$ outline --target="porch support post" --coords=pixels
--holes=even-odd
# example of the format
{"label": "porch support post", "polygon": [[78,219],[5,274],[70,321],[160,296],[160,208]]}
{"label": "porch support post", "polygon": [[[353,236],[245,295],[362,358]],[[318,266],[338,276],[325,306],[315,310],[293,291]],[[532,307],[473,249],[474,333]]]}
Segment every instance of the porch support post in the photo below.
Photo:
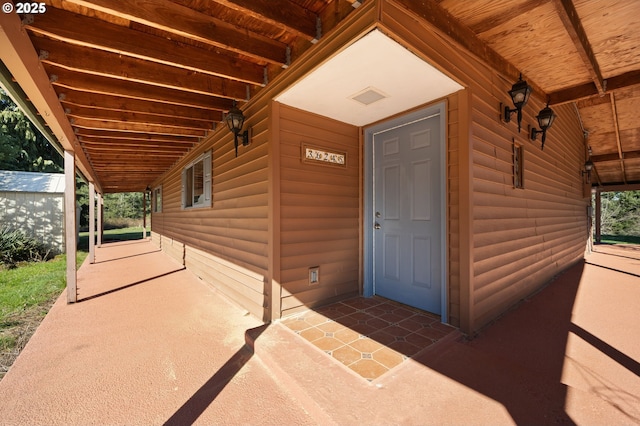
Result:
{"label": "porch support post", "polygon": [[64,157],[65,183],[65,195],[64,199],[65,205],[65,231],[66,265],[67,297],[68,304],[77,302],[77,278],[76,263],[77,241],[76,218],[76,199],[75,166],[75,156],[73,151],[65,150]]}
{"label": "porch support post", "polygon": [[147,202],[147,194],[146,190],[142,193],[143,197],[143,239],[145,239],[147,235],[146,234],[146,227],[147,205],[146,200]]}
{"label": "porch support post", "polygon": [[96,199],[95,194],[95,186],[93,182],[89,182],[89,260],[90,264],[95,263],[95,203]]}
{"label": "porch support post", "polygon": [[269,168],[268,201],[269,205],[268,212],[269,221],[268,242],[268,272],[265,284],[265,295],[267,307],[263,320],[267,322],[276,320],[281,318],[282,304],[281,268],[280,259],[280,247],[281,243],[280,236],[280,142],[280,104],[275,101],[271,101],[271,119],[270,128],[272,139],[269,145]]}
{"label": "porch support post", "polygon": [[596,188],[595,201],[595,207],[596,211],[595,213],[596,231],[595,229],[596,237],[596,243],[601,243],[601,216],[602,212],[601,203],[601,194],[600,187]]}
{"label": "porch support post", "polygon": [[103,215],[103,197],[101,193],[98,193],[97,202],[97,247],[101,247],[102,243],[103,229],[103,225],[102,221]]}

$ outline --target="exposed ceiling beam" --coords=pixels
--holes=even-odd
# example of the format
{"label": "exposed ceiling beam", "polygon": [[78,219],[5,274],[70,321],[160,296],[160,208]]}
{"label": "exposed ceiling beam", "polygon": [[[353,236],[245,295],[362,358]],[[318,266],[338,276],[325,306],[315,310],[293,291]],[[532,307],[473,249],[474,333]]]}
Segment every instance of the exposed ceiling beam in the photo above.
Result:
{"label": "exposed ceiling beam", "polygon": [[286,45],[271,39],[249,31],[239,29],[234,25],[184,6],[169,1],[157,0],[133,1],[111,0],[65,0],[72,3],[148,26],[160,30],[188,38],[220,48],[251,57],[257,60],[283,66],[286,62]]}
{"label": "exposed ceiling beam", "polygon": [[152,141],[159,142],[169,142],[173,144],[187,145],[191,147],[198,143],[201,137],[197,136],[189,135],[176,136],[153,134],[139,133],[135,132],[92,129],[76,129],[76,133],[79,138],[90,137],[100,138],[99,139],[112,141],[112,143],[117,143],[121,140]]}
{"label": "exposed ceiling beam", "polygon": [[153,125],[142,123],[130,123],[114,122],[95,119],[83,118],[74,118],[72,124],[74,128],[96,129],[137,132],[146,133],[152,133],[168,135],[188,135],[200,137],[205,137],[207,134],[207,130],[202,129],[198,130],[158,125]]}
{"label": "exposed ceiling beam", "polygon": [[166,117],[171,117],[186,118],[208,122],[218,122],[222,120],[222,114],[219,110],[214,110],[161,103],[154,101],[125,98],[120,96],[103,95],[99,95],[89,92],[70,90],[65,90],[60,97],[62,105],[67,108],[72,106],[87,107],[94,107],[106,110],[120,111],[141,112]]}
{"label": "exposed ceiling beam", "polygon": [[606,90],[606,85],[596,58],[576,10],[571,0],[553,0],[559,16],[577,51],[584,63],[594,83],[599,94],[603,95]]}
{"label": "exposed ceiling beam", "polygon": [[[140,149],[146,152],[160,152],[178,154],[185,152],[190,146],[176,146],[168,143],[164,144],[156,142],[134,141],[130,141],[122,140],[118,142],[118,149],[123,149],[129,152],[133,149]],[[96,138],[86,137],[82,137],[81,139],[83,147],[88,150],[94,150],[98,151],[102,150],[107,151],[114,150],[113,141]]]}
{"label": "exposed ceiling beam", "polygon": [[630,191],[640,191],[640,183],[633,183],[631,184],[605,184],[597,189],[601,192],[609,192]]}
{"label": "exposed ceiling beam", "polygon": [[616,101],[614,92],[610,94],[611,107],[613,116],[614,130],[618,152],[620,165],[623,181],[625,184],[627,183],[623,152],[621,144],[620,133],[618,121],[618,117]]}
{"label": "exposed ceiling beam", "polygon": [[196,93],[229,98],[244,102],[254,86],[240,82],[172,66],[155,63],[110,52],[98,50],[50,39],[43,37],[33,37],[33,41],[43,63],[54,65],[68,70],[109,77],[127,81],[143,83],[161,87],[170,88]]}
{"label": "exposed ceiling beam", "polygon": [[317,41],[318,30],[317,29],[317,15],[313,14],[300,6],[292,2],[284,0],[214,0],[215,2],[254,18],[268,23],[288,32],[293,32],[298,36],[304,38],[309,41]]}
{"label": "exposed ceiling beam", "polygon": [[[576,101],[597,96],[601,96],[598,91],[594,83],[589,83],[582,85],[573,87],[555,92],[549,94],[550,105],[558,105]],[[607,92],[612,92],[640,84],[640,71],[631,71],[631,72],[608,78],[606,86]]]}
{"label": "exposed ceiling beam", "polygon": [[[594,163],[611,161],[615,161],[620,159],[620,153],[610,153],[612,154],[607,154],[595,155],[590,158]],[[635,159],[640,158],[640,151],[628,151],[622,153],[623,159]]]}
{"label": "exposed ceiling beam", "polygon": [[128,123],[142,123],[197,130],[202,129],[208,130],[212,128],[211,124],[203,121],[191,120],[183,118],[160,116],[136,112],[127,112],[107,110],[97,108],[72,106],[65,111],[68,117],[97,119],[106,121]]}
{"label": "exposed ceiling beam", "polygon": [[[35,15],[34,21],[26,26],[30,31],[65,42],[120,54],[217,76],[259,85],[264,84],[264,68],[249,61],[240,59],[230,54],[226,55],[221,52],[211,51],[120,26],[55,8],[48,8],[45,14]],[[89,27],[92,31],[78,31]]]}
{"label": "exposed ceiling beam", "polygon": [[74,152],[77,159],[76,165],[83,175],[95,183],[97,191],[101,191],[101,185],[87,158],[79,147],[77,139],[54,90],[45,71],[40,65],[38,57],[18,15],[14,13],[0,13],[0,58],[46,123],[65,150]]}
{"label": "exposed ceiling beam", "polygon": [[63,93],[67,90],[73,90],[105,95],[119,96],[127,98],[159,102],[169,104],[223,111],[227,111],[232,105],[232,101],[228,99],[184,92],[179,90],[148,86],[144,84],[132,82],[115,80],[111,78],[84,74],[53,67],[47,66],[50,75],[54,75],[58,77],[53,83],[59,92]]}

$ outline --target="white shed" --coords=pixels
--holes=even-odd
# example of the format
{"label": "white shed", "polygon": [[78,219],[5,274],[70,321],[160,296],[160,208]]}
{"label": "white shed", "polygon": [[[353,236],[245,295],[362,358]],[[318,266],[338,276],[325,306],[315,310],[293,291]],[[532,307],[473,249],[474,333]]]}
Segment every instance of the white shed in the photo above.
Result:
{"label": "white shed", "polygon": [[37,238],[54,251],[59,252],[64,252],[64,191],[65,187],[64,174],[27,172],[7,171],[0,171],[0,226],[8,225],[12,228],[21,230],[26,234]]}

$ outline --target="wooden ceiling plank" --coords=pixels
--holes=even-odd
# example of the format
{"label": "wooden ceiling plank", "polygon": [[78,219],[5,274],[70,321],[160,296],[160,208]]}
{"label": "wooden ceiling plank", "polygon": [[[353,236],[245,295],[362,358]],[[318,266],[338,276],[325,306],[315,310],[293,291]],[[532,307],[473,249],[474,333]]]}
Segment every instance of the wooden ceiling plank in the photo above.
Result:
{"label": "wooden ceiling plank", "polygon": [[599,94],[603,95],[606,91],[605,82],[598,63],[576,10],[571,0],[553,0],[560,18],[576,49],[583,61],[596,87]]}
{"label": "wooden ceiling plank", "polygon": [[66,112],[68,117],[81,118],[89,118],[115,122],[130,123],[139,123],[159,125],[189,129],[212,129],[211,123],[191,120],[185,118],[179,119],[176,117],[164,117],[135,112],[125,112],[106,110],[96,108],[78,107],[70,107]]}
{"label": "wooden ceiling plank", "polygon": [[317,29],[317,16],[308,10],[292,2],[283,0],[213,0],[216,2],[241,13],[266,22],[287,32],[291,32],[309,41],[317,41],[318,32]]}
{"label": "wooden ceiling plank", "polygon": [[[501,75],[510,80],[517,81],[521,74],[517,68],[505,59],[480,38],[469,28],[460,23],[457,19],[444,9],[434,0],[425,0],[418,2],[411,0],[395,0],[398,4],[417,15],[430,24],[439,35],[448,39],[459,45],[474,55],[497,71]],[[546,101],[548,96],[545,91],[531,80],[524,76],[532,88],[533,93]]]}
{"label": "wooden ceiling plank", "polygon": [[228,111],[232,105],[232,101],[228,99],[183,92],[178,90],[156,87],[134,82],[120,81],[106,77],[89,75],[54,67],[47,65],[48,73],[57,75],[57,80],[53,82],[59,93],[64,93],[66,89],[91,93],[118,96],[126,98],[158,102],[189,107],[203,108],[211,110]]}
{"label": "wooden ceiling plank", "polygon": [[[132,150],[143,152],[161,153],[170,154],[180,154],[186,152],[189,147],[175,146],[166,146],[159,144],[149,145],[151,144],[130,143],[118,142],[117,149],[121,151],[132,152]],[[88,152],[100,151],[111,152],[117,152],[112,143],[106,143],[102,141],[91,141],[84,138],[81,142],[84,149]]]}
{"label": "wooden ceiling plank", "polygon": [[516,7],[500,7],[497,13],[470,26],[470,28],[474,33],[479,34],[488,31],[506,23],[535,9],[548,2],[548,0],[530,0],[523,4],[521,4]]}
{"label": "wooden ceiling plank", "polygon": [[174,127],[136,123],[126,123],[112,122],[101,120],[81,118],[75,118],[71,124],[75,128],[97,129],[98,130],[104,129],[105,130],[109,129],[114,130],[135,132],[148,133],[152,133],[168,135],[188,135],[202,137],[206,137],[207,131],[203,130],[194,130]]}
{"label": "wooden ceiling plank", "polygon": [[113,140],[115,144],[119,140],[137,140],[144,141],[171,142],[177,144],[191,144],[192,146],[199,142],[199,136],[185,135],[178,136],[174,135],[169,135],[149,134],[134,132],[110,130],[92,129],[83,129],[79,128],[75,130],[77,137],[93,137],[108,140]]}
{"label": "wooden ceiling plank", "polygon": [[41,61],[64,69],[91,74],[186,91],[194,93],[230,98],[239,101],[245,101],[247,97],[247,88],[254,88],[244,83],[167,65],[156,63],[82,46],[76,45],[42,37],[33,37],[32,40],[37,50],[41,52]]}
{"label": "wooden ceiling plank", "polygon": [[47,13],[36,15],[33,22],[25,26],[30,31],[65,42],[111,52],[150,61],[258,85],[264,84],[264,68],[252,62],[218,52],[214,52],[119,26],[95,19],[51,7],[47,9]]}
{"label": "wooden ceiling plank", "polygon": [[61,100],[62,106],[67,107],[77,106],[80,107],[92,107],[106,110],[138,112],[150,114],[165,117],[187,118],[207,122],[218,122],[222,120],[222,112],[200,108],[189,107],[144,100],[125,98],[119,96],[103,95],[97,95],[90,92],[86,92],[70,90],[65,90]]}
{"label": "wooden ceiling plank", "polygon": [[191,39],[240,54],[249,56],[257,60],[283,66],[286,62],[286,45],[258,34],[239,29],[233,25],[195,10],[169,1],[153,0],[138,1],[106,0],[65,0],[72,3],[142,24],[157,29]]}

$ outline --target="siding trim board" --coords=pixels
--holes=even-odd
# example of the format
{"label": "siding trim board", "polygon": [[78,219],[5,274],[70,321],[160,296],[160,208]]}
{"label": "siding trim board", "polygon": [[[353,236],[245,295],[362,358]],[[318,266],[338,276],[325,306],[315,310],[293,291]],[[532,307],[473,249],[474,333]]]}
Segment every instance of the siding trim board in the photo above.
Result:
{"label": "siding trim board", "polygon": [[[582,168],[584,161],[584,142],[576,113],[569,104],[553,107],[558,117],[548,134],[544,152],[513,124],[499,120],[499,104],[508,101],[509,82],[481,60],[433,29],[427,21],[391,0],[365,2],[247,104],[244,113],[254,132],[251,146],[241,149],[237,159],[233,153],[233,136],[225,129],[214,131],[152,186],[163,185],[163,211],[153,213],[152,240],[167,253],[184,263],[259,318],[268,321],[357,294],[371,295],[371,254],[366,249],[370,243],[371,215],[366,214],[369,196],[365,184],[371,168],[364,129],[279,104],[271,99],[363,34],[376,27],[465,87],[438,102],[444,121],[445,234],[446,310],[445,320],[470,335],[580,259],[587,241],[587,199],[583,198]],[[209,149],[212,153],[212,207],[181,211],[181,170]],[[346,153],[348,160],[345,168],[304,162],[301,156],[301,143]],[[513,143],[525,146],[524,189],[513,187]],[[523,126],[536,124],[535,115],[545,104],[534,96],[524,111]],[[320,284],[308,285],[308,268],[320,266]],[[430,104],[405,113],[410,114],[436,104]]]}

